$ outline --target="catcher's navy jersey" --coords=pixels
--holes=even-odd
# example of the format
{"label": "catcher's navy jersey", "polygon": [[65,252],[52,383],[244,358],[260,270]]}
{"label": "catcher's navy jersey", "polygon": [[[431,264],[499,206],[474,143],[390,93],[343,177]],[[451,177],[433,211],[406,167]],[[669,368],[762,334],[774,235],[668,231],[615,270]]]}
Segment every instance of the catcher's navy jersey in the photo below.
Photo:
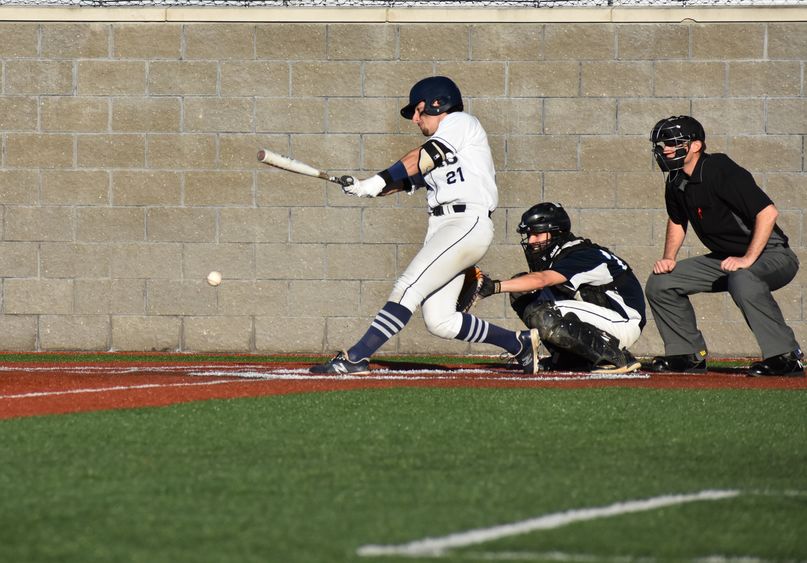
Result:
{"label": "catcher's navy jersey", "polygon": [[[570,293],[576,293],[584,286],[607,286],[604,291],[606,301],[603,305],[628,319],[640,315],[642,327],[646,323],[644,295],[640,283],[625,262],[617,256],[600,247],[587,244],[584,239],[573,239],[561,247],[558,257],[548,268],[568,278],[562,287]],[[579,249],[573,248],[579,245]]]}
{"label": "catcher's navy jersey", "polygon": [[450,152],[446,158],[445,164],[434,169],[424,177],[428,187],[427,201],[430,208],[453,203],[476,205],[483,207],[489,211],[494,211],[498,203],[498,193],[495,181],[495,171],[486,133],[478,120],[469,114],[462,112],[457,112],[446,115],[431,138],[440,142],[449,148]]}

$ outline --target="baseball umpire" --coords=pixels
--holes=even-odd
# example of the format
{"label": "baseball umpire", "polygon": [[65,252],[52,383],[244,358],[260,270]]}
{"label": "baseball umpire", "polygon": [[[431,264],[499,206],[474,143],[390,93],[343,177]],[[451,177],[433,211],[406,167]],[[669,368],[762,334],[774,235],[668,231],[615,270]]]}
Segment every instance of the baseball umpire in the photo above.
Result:
{"label": "baseball umpire", "polygon": [[344,192],[361,197],[375,197],[425,186],[430,217],[424,245],[396,282],[389,298],[359,341],[324,364],[312,366],[311,373],[368,373],[370,356],[408,323],[417,307],[421,305],[424,321],[429,331],[442,338],[494,344],[513,355],[525,373],[536,373],[540,340],[536,330],[515,332],[504,329],[456,309],[457,299],[465,280],[464,270],[473,265],[485,255],[493,239],[494,229],[490,216],[497,206],[498,197],[493,160],[486,133],[478,120],[464,111],[461,93],[456,84],[448,77],[436,76],[420,80],[411,88],[408,104],[399,111],[403,117],[412,121],[427,139],[422,145],[411,150],[389,168],[363,180],[350,177],[343,178]]}
{"label": "baseball umpire", "polygon": [[592,371],[596,373],[627,373],[639,368],[641,363],[626,349],[637,341],[645,324],[645,303],[641,285],[626,262],[607,249],[572,233],[570,217],[560,204],[545,202],[531,207],[522,216],[516,231],[522,235],[522,245],[530,272],[520,274],[508,280],[500,281],[484,277],[480,294],[484,297],[501,292],[509,292],[513,308],[527,326],[538,329],[541,340],[552,355],[541,362],[542,369],[557,370]]}
{"label": "baseball umpire", "polygon": [[[788,284],[796,275],[799,265],[796,255],[789,247],[787,237],[776,223],[778,212],[771,199],[759,188],[751,174],[724,154],[706,154],[705,132],[700,123],[690,116],[673,116],[659,121],[651,131],[652,150],[658,166],[666,173],[665,198],[668,217],[663,257],[655,263],[644,289],[665,347],[665,356],[656,357],[648,368],[657,372],[706,372],[707,347],[702,334],[698,329],[695,314],[688,295],[728,291],[757,340],[764,359],[751,365],[748,376],[803,376],[802,353],[795,338],[771,292]],[[686,235],[689,224],[710,253],[677,261],[677,256]]]}

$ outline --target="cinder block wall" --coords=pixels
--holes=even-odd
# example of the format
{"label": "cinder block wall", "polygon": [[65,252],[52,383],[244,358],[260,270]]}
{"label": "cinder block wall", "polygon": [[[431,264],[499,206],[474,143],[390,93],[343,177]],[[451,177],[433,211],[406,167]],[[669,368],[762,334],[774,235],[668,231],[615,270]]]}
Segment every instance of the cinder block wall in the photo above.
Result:
{"label": "cinder block wall", "polygon": [[[343,195],[338,186],[258,165],[255,152],[264,146],[336,173],[366,175],[386,167],[422,140],[414,126],[397,115],[412,83],[428,74],[449,74],[461,86],[469,110],[485,124],[495,156],[500,192],[495,243],[481,265],[494,276],[504,278],[526,268],[514,228],[524,209],[541,200],[561,201],[571,212],[575,232],[607,245],[629,261],[643,282],[661,254],[665,223],[662,178],[650,156],[648,134],[656,120],[674,114],[693,114],[705,124],[710,151],[725,152],[750,169],[781,209],[781,224],[804,259],[804,231],[807,23],[288,23],[54,22],[0,21],[0,207],[0,287],[0,350],[156,350],[251,352],[328,352],[352,344],[387,297],[393,281],[420,247],[427,220],[423,193],[364,201]],[[758,356],[756,343],[730,299],[721,295],[693,298],[713,354]],[[496,353],[495,349],[441,340],[428,334],[417,316],[405,331],[381,350],[387,352]],[[775,294],[803,345],[807,342],[802,301],[807,274],[803,270],[792,284]],[[502,295],[480,304],[479,316],[513,328],[520,326]],[[634,351],[645,356],[663,351],[652,319]],[[225,280],[217,289],[204,282],[210,270],[221,270]],[[692,236],[682,255],[704,250]]]}

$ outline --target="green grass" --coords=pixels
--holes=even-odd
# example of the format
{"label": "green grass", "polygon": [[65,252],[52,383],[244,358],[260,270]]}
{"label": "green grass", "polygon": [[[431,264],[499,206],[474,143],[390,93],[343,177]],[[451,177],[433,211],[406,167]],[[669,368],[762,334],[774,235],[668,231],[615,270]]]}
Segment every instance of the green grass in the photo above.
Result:
{"label": "green grass", "polygon": [[[707,489],[732,489],[773,493],[679,506],[576,524],[449,551],[442,561],[469,561],[496,554],[523,555],[562,552],[596,557],[648,557],[677,561],[714,555],[779,560],[807,559],[804,525],[807,514],[807,394],[795,391],[710,390],[706,391],[605,388],[581,390],[517,389],[402,389],[320,393],[182,404],[170,407],[0,420],[0,559],[4,561],[114,562],[278,562],[425,561],[429,558],[358,557],[355,550],[365,544],[395,544],[523,520],[554,512]],[[780,496],[782,491],[801,491],[797,496]]]}

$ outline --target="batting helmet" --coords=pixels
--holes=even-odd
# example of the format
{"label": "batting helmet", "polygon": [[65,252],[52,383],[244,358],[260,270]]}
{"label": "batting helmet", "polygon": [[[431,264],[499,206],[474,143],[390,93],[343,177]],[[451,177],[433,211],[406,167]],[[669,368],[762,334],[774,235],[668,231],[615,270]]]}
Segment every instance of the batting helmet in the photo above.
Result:
{"label": "batting helmet", "polygon": [[421,101],[425,102],[424,114],[435,116],[451,111],[463,111],[463,105],[460,90],[451,79],[441,76],[423,78],[411,88],[409,96],[409,104],[400,110],[401,115],[407,119],[412,119],[416,107]]}
{"label": "batting helmet", "polygon": [[[684,160],[688,151],[688,143],[697,140],[703,142],[703,150],[705,150],[705,132],[701,124],[695,119],[689,116],[672,116],[658,122],[651,131],[651,137],[652,149],[656,162],[663,172],[672,172],[682,169],[684,165]],[[676,147],[676,152],[667,158],[664,153],[664,147]]]}

